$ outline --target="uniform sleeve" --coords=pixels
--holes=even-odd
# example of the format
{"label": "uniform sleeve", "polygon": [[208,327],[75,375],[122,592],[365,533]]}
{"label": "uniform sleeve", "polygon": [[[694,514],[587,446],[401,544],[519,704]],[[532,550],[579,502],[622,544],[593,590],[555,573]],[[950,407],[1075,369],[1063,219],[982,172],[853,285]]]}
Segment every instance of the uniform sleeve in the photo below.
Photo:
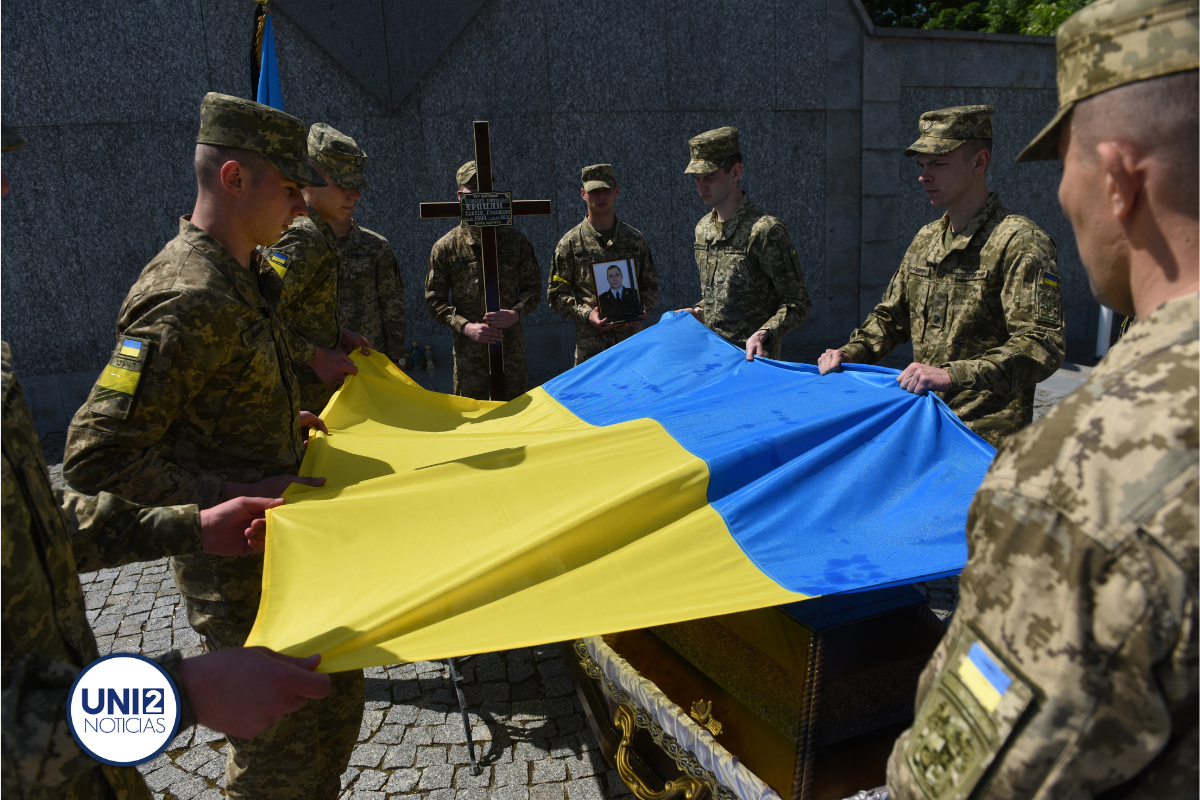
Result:
{"label": "uniform sleeve", "polygon": [[455,306],[450,303],[452,260],[449,248],[436,242],[431,253],[429,267],[425,281],[425,303],[429,312],[439,324],[450,326],[455,333],[461,333],[468,320],[457,312]]}
{"label": "uniform sleeve", "polygon": [[1036,384],[1052,375],[1063,363],[1066,345],[1063,326],[1061,293],[1055,260],[1056,250],[1052,240],[1039,230],[1023,230],[1014,235],[1006,248],[1001,296],[1009,337],[1004,344],[988,350],[973,358],[949,362],[939,365],[950,373],[953,391],[966,389],[991,391],[1000,394],[1010,394]]}
{"label": "uniform sleeve", "polygon": [[[268,254],[279,253],[286,256],[289,266],[283,282],[278,309],[282,322],[282,334],[288,351],[298,369],[307,369],[315,357],[318,347],[331,349],[337,346],[340,332],[337,322],[337,294],[330,297],[319,280],[321,276],[336,275],[336,255],[319,231],[298,225],[289,229],[275,246],[268,249]],[[321,331],[302,324],[302,319],[315,317],[324,321]],[[333,319],[334,325],[328,326],[328,319]]]}
{"label": "uniform sleeve", "polygon": [[840,349],[850,361],[857,363],[874,364],[898,346],[908,341],[911,337],[910,304],[907,294],[907,257],[893,276],[880,302],[858,329],[852,332],[849,342]]}
{"label": "uniform sleeve", "polygon": [[406,331],[405,294],[398,261],[390,245],[384,245],[376,264],[376,284],[384,330],[384,341],[372,344],[385,351],[392,360],[398,359],[405,351]]}
{"label": "uniform sleeve", "polygon": [[86,572],[177,555],[202,553],[201,530],[199,508],[194,505],[150,508],[131,503],[107,492],[91,497],[71,491],[59,491],[57,495],[79,571]]}
{"label": "uniform sleeve", "polygon": [[576,275],[574,255],[568,243],[568,236],[559,242],[551,261],[547,297],[549,306],[557,313],[566,319],[581,322],[586,321],[593,307],[578,301],[575,287]]}
{"label": "uniform sleeve", "polygon": [[777,341],[804,322],[813,303],[807,292],[802,271],[797,254],[791,244],[789,235],[782,222],[769,227],[758,266],[770,281],[781,298],[781,303],[773,315],[758,327],[769,332],[772,341]]}
{"label": "uniform sleeve", "polygon": [[648,244],[643,244],[638,275],[640,297],[644,311],[649,313],[656,307],[659,294],[659,282],[651,251]]}
{"label": "uniform sleeve", "polygon": [[519,295],[513,309],[522,319],[533,311],[539,303],[541,298],[541,273],[531,243],[524,236],[518,268],[519,272]]}
{"label": "uniform sleeve", "polygon": [[205,470],[192,471],[175,462],[173,449],[162,441],[168,429],[204,387],[226,358],[222,343],[233,341],[237,333],[223,330],[221,323],[206,307],[186,295],[169,295],[151,299],[124,329],[121,336],[142,340],[151,350],[132,390],[132,399],[124,410],[114,410],[101,398],[102,388],[97,384],[86,402],[71,421],[65,449],[63,475],[72,488],[88,494],[107,492],[148,505],[196,504],[205,509],[224,501],[225,479],[218,473]]}

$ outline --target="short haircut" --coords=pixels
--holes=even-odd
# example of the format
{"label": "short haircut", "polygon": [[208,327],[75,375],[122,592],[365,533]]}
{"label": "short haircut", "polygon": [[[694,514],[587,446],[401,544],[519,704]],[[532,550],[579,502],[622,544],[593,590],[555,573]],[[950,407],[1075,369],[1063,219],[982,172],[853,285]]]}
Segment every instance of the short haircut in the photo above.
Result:
{"label": "short haircut", "polygon": [[[957,149],[962,152],[964,158],[969,160],[974,158],[980,151],[987,150],[991,155],[993,152],[993,140],[990,138],[972,138],[967,140]],[[987,167],[990,167],[990,159]]]}
{"label": "short haircut", "polygon": [[613,270],[617,270],[619,272],[623,275],[623,272],[619,266],[614,264],[609,267],[606,271],[606,275],[611,273]]}
{"label": "short haircut", "polygon": [[1081,148],[1081,155],[1089,161],[1097,158],[1096,146],[1105,141],[1122,141],[1170,167],[1173,176],[1170,185],[1175,206],[1194,215],[1200,202],[1200,156],[1197,151],[1197,136],[1200,129],[1200,82],[1196,69],[1137,82],[1112,89],[1077,103],[1070,118],[1072,145]]}
{"label": "short haircut", "polygon": [[731,171],[734,165],[742,163],[742,153],[736,153],[725,158],[725,159],[720,166],[720,169],[727,174]]}
{"label": "short haircut", "polygon": [[236,161],[249,173],[251,185],[257,184],[269,166],[265,158],[258,152],[240,148],[198,143],[196,147],[194,163],[195,172],[198,184],[201,188],[214,189],[219,187],[220,171],[223,165],[230,161]]}

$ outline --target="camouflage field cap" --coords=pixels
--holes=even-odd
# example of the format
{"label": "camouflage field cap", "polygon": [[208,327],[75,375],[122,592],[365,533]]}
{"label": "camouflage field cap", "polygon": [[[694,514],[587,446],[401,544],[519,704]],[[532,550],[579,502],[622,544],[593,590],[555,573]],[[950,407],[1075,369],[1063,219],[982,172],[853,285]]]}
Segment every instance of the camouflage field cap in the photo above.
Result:
{"label": "camouflage field cap", "polygon": [[613,188],[617,185],[612,164],[597,164],[584,167],[581,174],[583,189],[588,192],[600,188]]}
{"label": "camouflage field cap", "polygon": [[5,152],[9,152],[17,150],[26,145],[27,141],[20,133],[6,125],[0,124],[0,151]]}
{"label": "camouflage field cap", "polygon": [[734,127],[723,127],[700,134],[688,141],[690,162],[685,170],[685,174],[707,174],[718,170],[726,159],[741,152],[738,137],[738,130]]}
{"label": "camouflage field cap", "polygon": [[476,176],[477,170],[476,161],[472,160],[463,164],[457,171],[455,176],[456,186],[462,186],[468,184],[466,183]]}
{"label": "camouflage field cap", "polygon": [[951,152],[971,138],[993,139],[991,119],[994,108],[988,105],[969,105],[926,112],[921,116],[919,124],[920,138],[906,149],[904,155],[909,157],[919,154],[941,155]]}
{"label": "camouflage field cap", "polygon": [[363,172],[367,156],[357,145],[353,139],[324,123],[315,123],[309,130],[307,142],[307,150],[309,157],[321,164],[332,181],[341,188],[365,190],[370,188],[365,180]]}
{"label": "camouflage field cap", "polygon": [[1069,17],[1059,28],[1057,34],[1057,75],[1059,106],[1055,117],[1015,159],[1019,162],[1058,159],[1059,127],[1077,102],[1116,87],[1177,72],[1196,70],[1200,64],[1198,37],[1198,1],[1170,2],[1163,0],[1098,0]]}
{"label": "camouflage field cap", "polygon": [[239,148],[261,153],[267,161],[286,177],[301,185],[314,186],[326,186],[325,182],[307,161],[306,129],[299,119],[269,106],[232,96],[211,92],[203,99],[200,111],[200,127],[196,143]]}

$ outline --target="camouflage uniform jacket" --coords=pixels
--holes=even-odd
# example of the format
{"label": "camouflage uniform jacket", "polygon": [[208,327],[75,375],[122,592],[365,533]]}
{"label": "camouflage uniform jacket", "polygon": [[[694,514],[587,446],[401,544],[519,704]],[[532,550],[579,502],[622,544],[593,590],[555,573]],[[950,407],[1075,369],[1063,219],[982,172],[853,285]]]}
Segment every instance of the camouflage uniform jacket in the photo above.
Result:
{"label": "camouflage uniform jacket", "polygon": [[[294,360],[297,373],[307,379],[309,372],[316,379],[309,365],[315,356],[317,347],[332,349],[337,348],[340,338],[338,306],[339,248],[332,227],[309,207],[308,216],[298,218],[274,246],[264,249],[263,254],[274,269],[264,282],[264,293],[284,325],[285,343]],[[308,409],[318,414],[321,409]]]}
{"label": "camouflage uniform jacket", "polygon": [[406,353],[405,294],[397,259],[387,239],[352,222],[350,233],[338,241],[341,257],[337,280],[339,301],[340,325],[366,337],[374,346],[394,361]]}
{"label": "camouflage uniform jacket", "polygon": [[[116,351],[87,401],[71,421],[64,460],[64,477],[75,489],[91,494],[107,490],[129,501],[152,505],[196,504],[205,509],[224,501],[226,480],[248,483],[298,471],[303,454],[295,373],[286,359],[278,319],[270,314],[258,281],[267,268],[258,252],[252,253],[249,269],[242,268],[221,244],[184,218],[178,235],[149,263],[129,292],[118,315]],[[232,559],[200,555],[176,559],[176,577],[181,594],[204,599],[235,599],[247,593],[257,595],[261,582],[261,555]]]}
{"label": "camouflage uniform jacket", "polygon": [[598,301],[594,274],[592,269],[593,263],[628,258],[635,264],[638,291],[645,312],[652,311],[657,302],[659,290],[658,279],[650,249],[644,237],[639,231],[618,219],[613,236],[602,242],[596,230],[586,218],[561,238],[552,257],[547,303],[560,315],[575,322],[577,341],[583,339],[614,337],[618,341],[635,333],[636,329],[623,326],[611,332],[600,331],[588,321],[588,316]]}
{"label": "camouflage uniform jacket", "polygon": [[1091,798],[1119,785],[1121,797],[1194,797],[1197,785],[1198,618],[1197,613],[1200,352],[1196,293],[1165,303],[1130,330],[1081,387],[1030,428],[1006,441],[972,503],[968,521],[969,561],[961,577],[961,599],[950,628],[920,679],[914,726],[898,740],[889,764],[888,783],[894,798]]}
{"label": "camouflage uniform jacket", "polygon": [[916,362],[948,369],[953,387],[940,395],[969,427],[994,445],[1032,421],[1035,385],[1053,374],[1063,362],[1065,351],[1062,304],[1054,242],[1031,221],[1002,207],[999,195],[993,192],[946,252],[943,241],[949,215],[920,229],[881,301],[842,349],[854,362],[874,363],[911,338]]}
{"label": "camouflage uniform jacket", "polygon": [[737,346],[744,348],[748,339],[760,329],[770,333],[766,345],[768,357],[779,358],[784,335],[804,322],[812,304],[806,289],[803,272],[786,227],[779,219],[767,213],[745,195],[732,218],[719,227],[715,210],[702,218],[696,226],[694,248],[704,298],[695,306],[704,308],[704,321],[709,328]]}
{"label": "camouflage uniform jacket", "polygon": [[[425,283],[425,304],[438,323],[450,326],[455,334],[456,346],[479,346],[463,335],[462,330],[467,323],[481,322],[486,311],[483,280],[482,247],[466,226],[459,225],[438,240],[433,247]],[[522,319],[535,309],[540,299],[541,277],[531,244],[521,231],[511,226],[499,226],[497,230],[497,241],[500,294],[499,308],[515,310]]]}
{"label": "camouflage uniform jacket", "polygon": [[[80,749],[68,728],[66,712],[69,690],[82,667],[99,657],[87,616],[78,572],[158,558],[171,553],[200,552],[200,519],[197,508],[145,509],[105,493],[93,498],[52,489],[40,443],[19,383],[12,372],[9,346],[3,343],[2,487],[3,699],[3,796],[79,800],[86,798],[150,798],[150,793],[136,769],[101,765]],[[179,689],[183,704],[180,728],[195,722],[178,670],[178,652],[158,657]]]}

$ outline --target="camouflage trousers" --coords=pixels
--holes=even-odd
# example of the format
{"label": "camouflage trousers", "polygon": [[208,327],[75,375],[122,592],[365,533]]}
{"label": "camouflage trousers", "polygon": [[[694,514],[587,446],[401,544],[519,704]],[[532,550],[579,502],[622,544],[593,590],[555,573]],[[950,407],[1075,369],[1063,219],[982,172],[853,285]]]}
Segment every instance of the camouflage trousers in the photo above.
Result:
{"label": "camouflage trousers", "polygon": [[[226,797],[249,800],[317,800],[337,798],[340,791],[340,778],[347,768],[362,722],[365,700],[365,680],[361,670],[333,674],[330,695],[323,700],[309,702],[299,710],[284,717],[254,739],[227,738],[231,748],[226,760]],[[206,649],[211,650],[242,646],[249,634],[257,613],[258,601],[208,601],[185,596],[189,624],[205,638]]]}
{"label": "camouflage trousers", "polygon": [[601,333],[597,331],[588,324],[589,331],[583,333],[577,328],[574,365],[578,366],[596,355],[629,338],[637,332],[633,329],[627,328]]}
{"label": "camouflage trousers", "polygon": [[[488,347],[475,342],[462,335],[453,335],[453,393],[460,396],[483,400],[490,400],[490,360]],[[507,399],[513,399],[528,391],[528,377],[523,333],[519,323],[504,331],[503,340],[504,365]]]}

